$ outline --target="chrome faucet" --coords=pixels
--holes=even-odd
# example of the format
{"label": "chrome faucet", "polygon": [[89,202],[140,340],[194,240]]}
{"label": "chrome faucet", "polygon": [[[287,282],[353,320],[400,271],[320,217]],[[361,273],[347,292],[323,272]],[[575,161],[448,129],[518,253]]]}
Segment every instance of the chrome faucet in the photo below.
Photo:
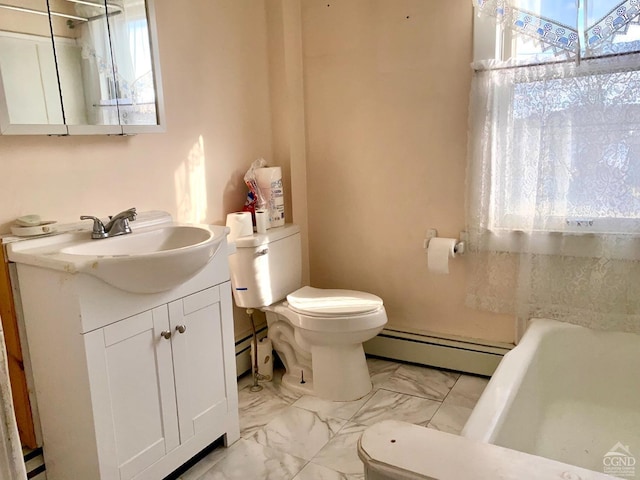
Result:
{"label": "chrome faucet", "polygon": [[132,232],[128,221],[134,221],[136,217],[136,208],[131,208],[109,217],[109,222],[105,225],[99,218],[92,216],[81,216],[80,219],[83,220],[89,219],[94,221],[91,237],[93,239],[100,239],[127,234]]}

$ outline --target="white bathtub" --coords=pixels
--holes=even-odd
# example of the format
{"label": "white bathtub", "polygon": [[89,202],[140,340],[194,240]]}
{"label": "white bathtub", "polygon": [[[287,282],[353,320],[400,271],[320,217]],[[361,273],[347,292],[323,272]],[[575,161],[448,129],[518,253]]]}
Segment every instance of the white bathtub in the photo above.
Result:
{"label": "white bathtub", "polygon": [[[505,356],[477,404],[462,433],[467,438],[552,459],[598,472],[616,473],[612,463],[622,463],[621,468],[634,466],[640,479],[640,335],[614,332],[602,332],[550,320],[538,319],[532,321],[520,344]],[[626,459],[619,461],[605,456],[614,450]]]}

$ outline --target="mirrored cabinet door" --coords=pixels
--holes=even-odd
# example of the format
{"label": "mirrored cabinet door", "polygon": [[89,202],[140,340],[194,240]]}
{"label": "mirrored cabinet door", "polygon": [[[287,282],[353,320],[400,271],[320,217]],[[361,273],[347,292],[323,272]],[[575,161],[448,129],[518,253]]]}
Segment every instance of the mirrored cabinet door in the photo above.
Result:
{"label": "mirrored cabinet door", "polygon": [[154,18],[151,5],[148,0],[116,0],[107,3],[108,21],[116,75],[118,114],[124,133],[132,133],[149,131],[149,127],[160,125],[159,82],[157,63],[152,52],[157,50],[155,43],[155,29],[149,20]]}
{"label": "mirrored cabinet door", "polygon": [[[58,84],[54,51],[51,39],[51,31],[47,0],[1,0],[0,5],[0,134],[66,134],[67,130],[65,125]],[[53,16],[52,25],[64,24],[65,18]]]}
{"label": "mirrored cabinet door", "polygon": [[64,117],[70,134],[120,134],[121,130],[117,108],[117,80],[115,74],[107,17],[107,2],[103,0],[50,0],[51,10],[68,16],[65,24],[53,23],[53,37],[58,70]]}

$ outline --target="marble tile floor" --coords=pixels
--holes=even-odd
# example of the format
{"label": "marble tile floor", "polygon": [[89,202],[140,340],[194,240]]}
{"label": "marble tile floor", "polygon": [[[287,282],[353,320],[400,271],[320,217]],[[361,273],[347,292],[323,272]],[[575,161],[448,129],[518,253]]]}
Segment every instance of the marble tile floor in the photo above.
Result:
{"label": "marble tile floor", "polygon": [[180,476],[181,480],[364,480],[364,467],[357,454],[356,445],[361,434],[370,425],[386,419],[396,419],[456,434],[460,432],[487,383],[486,378],[378,359],[369,357],[368,362],[374,388],[368,396],[352,402],[332,402],[305,395],[298,395],[281,386],[277,375],[273,382],[263,383],[264,389],[256,393],[248,391],[253,379],[248,374],[239,379],[239,399],[241,439],[229,448],[219,447],[209,454]]}

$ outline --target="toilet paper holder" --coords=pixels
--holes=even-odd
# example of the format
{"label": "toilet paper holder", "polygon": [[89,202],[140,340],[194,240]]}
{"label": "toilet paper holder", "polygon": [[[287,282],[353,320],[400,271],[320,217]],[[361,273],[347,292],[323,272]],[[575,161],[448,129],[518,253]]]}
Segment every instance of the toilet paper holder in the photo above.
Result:
{"label": "toilet paper holder", "polygon": [[[461,255],[465,253],[466,244],[468,235],[467,232],[462,231],[460,234],[459,239],[454,248],[454,252],[458,255]],[[428,229],[423,243],[423,248],[427,251],[430,240],[438,236],[436,229]]]}

